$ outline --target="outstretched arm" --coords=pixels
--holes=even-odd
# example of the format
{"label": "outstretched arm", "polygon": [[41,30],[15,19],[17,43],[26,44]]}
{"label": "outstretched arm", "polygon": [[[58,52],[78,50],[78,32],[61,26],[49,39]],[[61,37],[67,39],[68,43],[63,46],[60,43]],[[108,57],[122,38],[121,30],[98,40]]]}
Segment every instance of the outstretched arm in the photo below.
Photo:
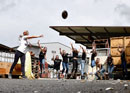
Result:
{"label": "outstretched arm", "polygon": [[26,37],[26,39],[30,39],[43,37],[43,35],[38,35],[40,36],[30,36]]}

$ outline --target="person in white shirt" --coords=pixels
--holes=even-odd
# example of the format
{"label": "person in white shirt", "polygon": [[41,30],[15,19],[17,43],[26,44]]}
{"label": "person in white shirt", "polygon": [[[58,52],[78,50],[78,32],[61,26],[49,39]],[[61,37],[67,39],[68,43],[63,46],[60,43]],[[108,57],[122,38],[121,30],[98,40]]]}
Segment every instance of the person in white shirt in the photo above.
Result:
{"label": "person in white shirt", "polygon": [[26,78],[25,73],[25,55],[27,51],[27,47],[29,44],[27,40],[30,39],[34,38],[38,38],[43,37],[43,35],[37,36],[29,36],[28,37],[29,33],[27,30],[23,32],[23,35],[20,35],[20,45],[17,49],[15,55],[14,62],[11,67],[10,70],[8,77],[9,78],[11,79],[12,77],[12,72],[17,63],[19,58],[20,58],[21,62],[21,66],[22,76],[24,78]]}

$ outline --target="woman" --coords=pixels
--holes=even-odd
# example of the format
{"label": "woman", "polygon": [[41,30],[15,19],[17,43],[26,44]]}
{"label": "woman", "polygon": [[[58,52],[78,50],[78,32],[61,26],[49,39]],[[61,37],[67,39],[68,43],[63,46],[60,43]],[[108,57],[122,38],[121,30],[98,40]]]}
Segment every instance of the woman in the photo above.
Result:
{"label": "woman", "polygon": [[81,46],[79,47],[81,47],[83,52],[82,53],[81,67],[81,79],[83,79],[84,74],[85,62],[86,58],[86,54],[87,54],[85,49]]}
{"label": "woman", "polygon": [[60,50],[60,54],[61,54],[63,60],[62,64],[63,68],[62,73],[63,74],[66,68],[66,72],[65,76],[67,76],[69,67],[68,60],[68,52],[67,54],[65,50],[62,50],[61,52],[61,48],[58,50]]}
{"label": "woman", "polygon": [[109,78],[113,78],[113,77],[112,73],[114,69],[113,58],[112,59],[111,55],[109,55],[106,62],[107,64],[108,71],[109,77]]}
{"label": "woman", "polygon": [[72,74],[71,78],[75,76],[73,75],[77,73],[78,65],[78,55],[79,51],[73,47],[73,44],[71,43],[72,50],[73,58],[73,63]]}
{"label": "woman", "polygon": [[105,70],[106,69],[104,69],[102,64],[100,64],[100,59],[98,57],[96,60],[96,74],[95,74],[98,78],[98,79],[102,80],[104,76],[104,79],[106,79]]}
{"label": "woman", "polygon": [[28,40],[29,39],[43,37],[43,35],[37,36],[29,36],[28,37],[29,33],[27,30],[23,32],[23,35],[20,35],[20,45],[16,51],[15,55],[14,62],[11,67],[8,77],[9,78],[11,79],[12,77],[12,72],[14,68],[17,63],[19,58],[20,58],[21,62],[21,63],[22,77],[25,78],[26,78],[25,73],[25,55],[27,51],[27,46],[29,45]]}
{"label": "woman", "polygon": [[[47,50],[47,47],[42,48],[40,44],[40,41],[38,41],[38,45],[40,48],[39,61],[40,59],[40,65],[41,75],[43,73],[45,69],[45,62]],[[43,72],[42,71],[43,68]]]}
{"label": "woman", "polygon": [[60,57],[57,55],[56,56],[54,59],[54,55],[52,59],[54,62],[54,74],[55,72],[58,78],[59,80],[60,78],[60,65],[62,60],[58,58]]}

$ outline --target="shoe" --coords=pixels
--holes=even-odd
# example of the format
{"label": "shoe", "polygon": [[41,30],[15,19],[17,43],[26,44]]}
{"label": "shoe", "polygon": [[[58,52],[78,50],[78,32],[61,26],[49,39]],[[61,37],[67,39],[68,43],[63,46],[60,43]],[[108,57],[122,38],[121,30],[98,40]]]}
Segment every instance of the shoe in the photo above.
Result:
{"label": "shoe", "polygon": [[12,74],[10,73],[9,72],[8,79],[12,79]]}
{"label": "shoe", "polygon": [[26,76],[22,76],[22,79],[27,79],[27,77]]}

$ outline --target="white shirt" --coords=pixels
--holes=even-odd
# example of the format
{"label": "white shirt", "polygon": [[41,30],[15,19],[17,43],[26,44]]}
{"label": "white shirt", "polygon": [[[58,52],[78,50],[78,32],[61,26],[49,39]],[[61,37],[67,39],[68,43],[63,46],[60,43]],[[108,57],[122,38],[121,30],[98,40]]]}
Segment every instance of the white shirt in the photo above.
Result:
{"label": "white shirt", "polygon": [[26,38],[28,37],[26,36],[22,36],[20,40],[20,46],[16,49],[19,51],[23,53],[26,53],[27,51],[28,42]]}

